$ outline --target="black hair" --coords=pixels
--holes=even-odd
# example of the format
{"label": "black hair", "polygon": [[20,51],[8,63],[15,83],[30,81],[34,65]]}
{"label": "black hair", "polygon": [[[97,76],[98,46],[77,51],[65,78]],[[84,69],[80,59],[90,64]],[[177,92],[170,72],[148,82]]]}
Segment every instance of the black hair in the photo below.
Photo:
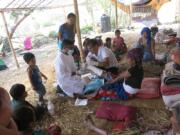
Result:
{"label": "black hair", "polygon": [[70,18],[75,18],[77,16],[73,13],[69,13],[67,16],[68,20]]}
{"label": "black hair", "polygon": [[120,35],[121,32],[118,28],[117,30],[116,28],[115,33],[119,33]]}
{"label": "black hair", "polygon": [[88,43],[87,41],[87,46],[94,47],[100,44],[98,43],[97,39],[89,39]]}
{"label": "black hair", "polygon": [[180,124],[180,103],[176,105],[175,108],[176,120],[179,126]]}
{"label": "black hair", "polygon": [[19,131],[25,131],[29,129],[30,128],[30,124],[35,121],[34,120],[35,115],[34,112],[31,108],[23,106],[24,107],[21,107],[17,109],[13,112],[13,118],[17,125]]}
{"label": "black hair", "polygon": [[62,48],[64,48],[68,46],[73,46],[74,42],[74,41],[68,39],[64,39],[62,42]]}
{"label": "black hair", "polygon": [[25,86],[22,84],[15,84],[11,87],[10,91],[11,92],[9,92],[13,99],[17,100],[21,98],[23,95],[25,91]]}
{"label": "black hair", "polygon": [[127,57],[135,61],[135,64],[139,66],[142,66],[143,52],[144,51],[140,48],[134,48],[130,50],[129,50],[127,54]]}
{"label": "black hair", "polygon": [[106,42],[111,41],[111,39],[112,38],[108,37],[106,38]]}
{"label": "black hair", "polygon": [[83,46],[86,46],[88,42],[88,41],[91,39],[87,38],[83,41]]}
{"label": "black hair", "polygon": [[25,53],[23,57],[24,61],[28,64],[30,61],[31,60],[36,57],[35,56],[33,53],[27,52],[29,53]]}

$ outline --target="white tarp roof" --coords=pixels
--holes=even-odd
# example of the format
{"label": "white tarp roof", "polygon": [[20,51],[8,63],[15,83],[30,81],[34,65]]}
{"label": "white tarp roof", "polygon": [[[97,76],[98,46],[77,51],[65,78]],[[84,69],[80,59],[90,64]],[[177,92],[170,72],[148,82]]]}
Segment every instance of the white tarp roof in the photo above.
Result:
{"label": "white tarp roof", "polygon": [[[28,9],[26,10],[33,8],[51,8],[64,6],[73,4],[73,0],[0,0],[0,11],[6,11],[19,10],[23,10]],[[86,0],[78,0],[78,4],[79,4],[85,1]]]}

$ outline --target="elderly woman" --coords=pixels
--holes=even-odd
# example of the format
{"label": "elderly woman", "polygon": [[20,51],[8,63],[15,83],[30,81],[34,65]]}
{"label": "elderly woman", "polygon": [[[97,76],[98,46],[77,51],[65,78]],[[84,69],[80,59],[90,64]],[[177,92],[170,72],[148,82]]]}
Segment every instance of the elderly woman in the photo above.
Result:
{"label": "elderly woman", "polygon": [[155,42],[154,40],[151,36],[151,30],[147,27],[146,27],[142,29],[141,33],[141,37],[139,39],[138,43],[138,47],[142,48],[144,53],[143,57],[143,61],[149,61],[154,59],[155,57]]}

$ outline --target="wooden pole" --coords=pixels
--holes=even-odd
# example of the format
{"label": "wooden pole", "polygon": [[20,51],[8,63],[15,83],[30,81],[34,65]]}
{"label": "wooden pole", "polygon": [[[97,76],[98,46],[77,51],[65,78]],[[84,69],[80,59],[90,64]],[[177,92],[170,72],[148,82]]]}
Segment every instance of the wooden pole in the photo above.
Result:
{"label": "wooden pole", "polygon": [[78,40],[79,47],[80,47],[81,61],[84,62],[84,56],[82,44],[81,37],[80,25],[79,21],[79,17],[78,4],[77,0],[74,0],[74,8],[76,16],[76,28]]}
{"label": "wooden pole", "polygon": [[180,20],[180,0],[176,0],[176,21],[178,26],[177,31],[177,36],[180,37],[180,22],[179,24]]}
{"label": "wooden pole", "polygon": [[132,11],[133,13],[132,9],[133,11],[132,6],[132,0],[130,0],[130,27],[132,24]]}
{"label": "wooden pole", "polygon": [[17,68],[19,68],[19,64],[17,59],[16,54],[11,41],[10,37],[10,33],[9,33],[7,24],[6,19],[4,13],[5,12],[1,12],[2,17],[6,31],[9,44],[14,57],[14,58]]}
{"label": "wooden pole", "polygon": [[118,3],[118,0],[115,0],[115,26],[117,30],[118,28],[118,12],[117,8],[118,4],[117,6]]}

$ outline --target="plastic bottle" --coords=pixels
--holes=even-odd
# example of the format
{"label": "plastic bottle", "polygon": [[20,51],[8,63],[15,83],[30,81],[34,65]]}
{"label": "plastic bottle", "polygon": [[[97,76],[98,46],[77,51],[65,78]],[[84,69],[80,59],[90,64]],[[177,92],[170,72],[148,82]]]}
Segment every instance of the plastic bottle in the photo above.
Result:
{"label": "plastic bottle", "polygon": [[50,99],[48,102],[48,107],[47,105],[48,110],[51,115],[54,115],[55,113],[54,109],[55,109],[54,105],[51,101]]}

